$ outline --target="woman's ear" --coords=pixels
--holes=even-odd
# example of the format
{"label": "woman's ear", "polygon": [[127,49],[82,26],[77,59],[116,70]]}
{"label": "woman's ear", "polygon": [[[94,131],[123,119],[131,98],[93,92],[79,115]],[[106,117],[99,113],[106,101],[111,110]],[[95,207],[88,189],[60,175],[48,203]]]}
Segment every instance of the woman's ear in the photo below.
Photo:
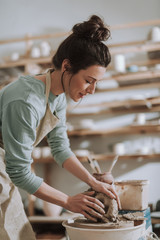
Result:
{"label": "woman's ear", "polygon": [[68,59],[64,59],[62,63],[62,67],[61,68],[62,72],[66,71],[70,71],[71,69],[70,61]]}

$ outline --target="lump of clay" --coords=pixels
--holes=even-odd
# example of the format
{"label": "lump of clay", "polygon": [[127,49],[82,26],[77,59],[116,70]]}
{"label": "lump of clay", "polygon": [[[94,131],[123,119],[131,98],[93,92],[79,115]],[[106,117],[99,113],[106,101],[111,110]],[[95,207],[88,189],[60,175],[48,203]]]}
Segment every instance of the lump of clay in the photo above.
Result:
{"label": "lump of clay", "polygon": [[[105,208],[105,213],[102,219],[97,219],[98,222],[116,222],[118,217],[118,204],[116,200],[110,198],[106,195],[104,193],[96,192],[94,195],[95,198],[99,200],[104,204]],[[112,184],[114,181],[114,179],[111,173],[110,172],[107,172],[103,173],[94,173],[93,176],[98,180],[102,182],[109,183],[107,184]]]}
{"label": "lump of clay", "polygon": [[102,193],[96,193],[94,197],[99,200],[104,204],[105,208],[104,211],[105,209],[105,214],[104,214],[102,219],[97,219],[98,221],[107,222],[116,222],[118,215],[118,205],[116,200],[114,199],[109,198],[108,196]]}

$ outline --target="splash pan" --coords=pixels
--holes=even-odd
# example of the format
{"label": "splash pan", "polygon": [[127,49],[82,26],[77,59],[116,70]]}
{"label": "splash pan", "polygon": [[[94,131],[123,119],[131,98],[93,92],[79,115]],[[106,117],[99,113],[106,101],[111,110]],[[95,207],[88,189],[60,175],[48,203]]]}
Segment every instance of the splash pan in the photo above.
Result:
{"label": "splash pan", "polygon": [[73,220],[71,221],[67,220],[69,221],[65,221],[62,223],[65,228],[70,239],[71,240],[99,240],[137,240],[141,237],[145,235],[145,223],[142,221],[136,222],[136,226],[130,222],[117,226],[119,225],[113,224],[109,224],[103,223],[105,224],[91,223],[86,223],[86,225],[84,221],[79,221]]}

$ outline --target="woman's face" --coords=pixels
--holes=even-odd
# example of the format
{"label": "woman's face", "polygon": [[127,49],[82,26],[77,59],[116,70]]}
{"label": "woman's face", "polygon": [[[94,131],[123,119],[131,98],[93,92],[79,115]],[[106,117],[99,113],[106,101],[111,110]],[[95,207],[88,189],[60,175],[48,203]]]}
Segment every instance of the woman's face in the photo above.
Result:
{"label": "woman's face", "polygon": [[69,95],[73,101],[77,102],[88,94],[92,94],[95,92],[95,88],[98,81],[102,79],[106,71],[106,68],[98,65],[93,65],[84,70],[81,70],[77,73],[71,76],[69,81],[68,92]]}

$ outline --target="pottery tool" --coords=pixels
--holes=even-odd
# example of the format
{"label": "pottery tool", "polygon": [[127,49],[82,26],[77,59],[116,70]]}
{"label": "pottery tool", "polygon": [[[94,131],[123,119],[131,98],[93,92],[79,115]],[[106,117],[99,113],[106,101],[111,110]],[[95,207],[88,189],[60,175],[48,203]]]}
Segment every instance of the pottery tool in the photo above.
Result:
{"label": "pottery tool", "polygon": [[101,173],[101,171],[98,161],[95,159],[93,159],[93,164],[94,162],[95,169],[97,173]]}
{"label": "pottery tool", "polygon": [[101,170],[99,165],[97,161],[98,160],[92,159],[91,155],[90,157],[89,155],[87,159],[93,171],[97,173],[101,173]]}
{"label": "pottery tool", "polygon": [[[115,165],[119,157],[119,155],[116,155],[112,161],[111,165],[108,172],[111,173],[113,169],[113,168]],[[117,197],[117,200],[119,209],[121,209],[121,203],[119,197]],[[115,186],[114,182],[112,182],[112,186],[115,191]]]}
{"label": "pottery tool", "polygon": [[119,157],[119,155],[116,155],[112,162],[110,167],[108,171],[109,172],[111,173],[113,169],[113,168],[115,165]]}
{"label": "pottery tool", "polygon": [[87,158],[89,164],[91,168],[95,173],[95,170],[96,172],[94,163],[91,157],[89,155]]}

